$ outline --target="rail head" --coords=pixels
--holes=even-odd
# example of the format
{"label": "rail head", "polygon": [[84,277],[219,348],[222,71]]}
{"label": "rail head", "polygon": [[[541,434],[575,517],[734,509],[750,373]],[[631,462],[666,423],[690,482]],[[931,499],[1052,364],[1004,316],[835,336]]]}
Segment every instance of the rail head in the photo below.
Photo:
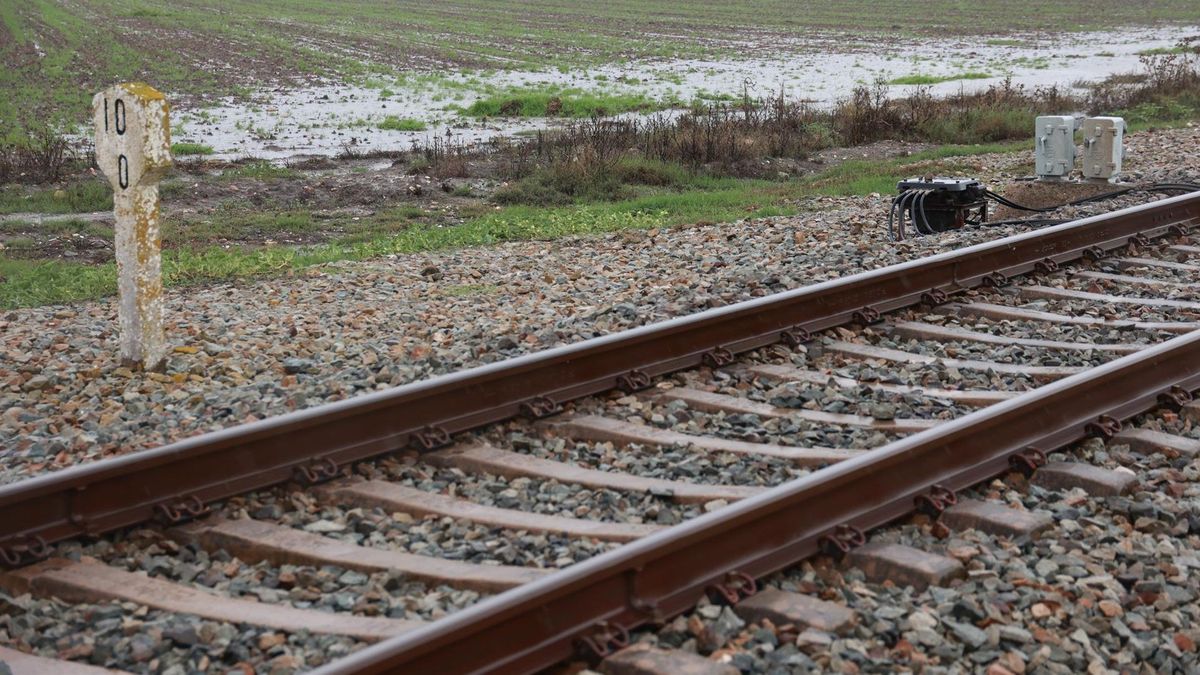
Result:
{"label": "rail head", "polygon": [[[914,510],[913,499],[935,485],[957,490],[1006,471],[1012,458],[1032,447],[1052,449],[1086,436],[1089,425],[1105,414],[1122,419],[1152,408],[1173,387],[1200,389],[1200,330],[1037,389],[903,439],[572,566],[546,578],[496,596],[428,626],[368,648],[316,671],[321,675],[361,675],[390,672],[530,672],[570,657],[575,640],[603,621],[627,627],[664,619],[693,605],[708,586],[733,569],[759,577],[816,553],[820,537],[845,524],[867,531]],[[871,503],[861,499],[864,493],[877,496]]]}
{"label": "rail head", "polygon": [[612,389],[635,374],[642,379],[700,365],[716,352],[737,353],[777,342],[787,334],[808,333],[852,321],[857,316],[915,304],[933,292],[950,293],[993,280],[1030,272],[1048,260],[1058,263],[1076,259],[1088,251],[1109,251],[1125,245],[1136,235],[1155,236],[1200,222],[1200,192],[1150,203],[899,264],[422,381],[249,424],[204,434],[162,447],[84,465],[0,487],[0,548],[36,541],[50,542],[81,535],[93,535],[142,522],[177,503],[206,503],[282,483],[314,463],[343,465],[411,446],[427,446],[456,433],[520,415],[525,404],[544,396],[557,403]]}

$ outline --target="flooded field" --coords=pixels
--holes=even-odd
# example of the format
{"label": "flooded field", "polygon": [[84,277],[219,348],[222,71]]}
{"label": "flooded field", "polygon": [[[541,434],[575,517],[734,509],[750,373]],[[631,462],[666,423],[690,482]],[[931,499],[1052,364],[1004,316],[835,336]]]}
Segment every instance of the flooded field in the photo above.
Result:
{"label": "flooded field", "polygon": [[[0,309],[104,297],[116,292],[112,191],[90,164],[92,95],[116,82],[145,81],[170,100],[174,167],[161,183],[163,267],[168,287],[304,274],[319,266],[507,242],[795,216],[826,209],[831,200],[860,200],[852,228],[882,235],[883,204],[901,178],[930,174],[979,178],[998,188],[1032,173],[1032,118],[1051,113],[1122,114],[1131,124],[1129,168],[1138,167],[1137,144],[1156,157],[1172,146],[1153,134],[1200,121],[1200,9],[1195,0],[1130,3],[1126,0],[983,0],[930,11],[903,0],[851,0],[797,5],[791,0],[613,0],[599,4],[580,0],[354,0],[31,0],[0,5]],[[539,137],[537,144],[488,142],[531,135],[594,116],[604,119]],[[730,107],[695,116],[687,112],[716,104]],[[860,86],[872,94],[844,106]]]}
{"label": "flooded field", "polygon": [[465,111],[479,99],[529,91],[588,91],[644,99],[646,112],[675,109],[695,103],[738,100],[745,94],[758,98],[780,93],[824,106],[846,96],[857,85],[885,81],[897,95],[923,85],[936,94],[983,89],[1009,78],[1017,85],[1074,87],[1118,73],[1138,71],[1141,55],[1169,50],[1181,39],[1200,33],[1198,27],[1140,28],[1050,36],[1031,34],[1002,38],[967,37],[913,40],[881,54],[875,42],[852,36],[793,41],[779,46],[786,56],[712,59],[674,59],[570,69],[504,70],[403,73],[393,78],[375,77],[367,85],[330,81],[297,88],[258,90],[245,99],[197,100],[176,106],[176,138],[211,147],[216,158],[231,159],[246,157],[281,159],[296,156],[406,149],[437,136],[469,145],[498,136],[520,135],[560,122],[554,118],[501,116],[480,118]]}

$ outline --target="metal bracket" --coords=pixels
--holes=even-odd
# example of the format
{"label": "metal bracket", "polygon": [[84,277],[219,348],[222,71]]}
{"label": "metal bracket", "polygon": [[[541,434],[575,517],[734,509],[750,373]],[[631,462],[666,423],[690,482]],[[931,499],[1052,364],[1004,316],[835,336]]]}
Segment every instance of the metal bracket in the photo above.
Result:
{"label": "metal bracket", "polygon": [[651,379],[649,375],[643,371],[635,369],[625,374],[618,376],[616,382],[617,388],[627,394],[646,389],[651,385]]}
{"label": "metal bracket", "polygon": [[604,658],[630,645],[630,638],[628,630],[621,625],[605,621],[597,624],[592,628],[590,634],[580,637],[579,641],[586,651],[596,658]]}
{"label": "metal bracket", "polygon": [[1151,241],[1144,233],[1136,233],[1128,238],[1127,244],[1131,246],[1144,247],[1150,245]]}
{"label": "metal bracket", "polygon": [[1035,447],[1029,447],[1024,450],[1009,457],[1009,464],[1012,470],[1021,474],[1028,478],[1033,476],[1037,469],[1045,465],[1048,460],[1044,451]]}
{"label": "metal bracket", "polygon": [[985,275],[982,280],[982,286],[993,288],[999,288],[1008,285],[1010,281],[1008,276],[1001,272],[997,271]]}
{"label": "metal bracket", "polygon": [[1109,415],[1102,415],[1094,422],[1088,423],[1085,427],[1085,432],[1090,436],[1108,440],[1112,438],[1122,430],[1123,426],[1121,421]]}
{"label": "metal bracket", "polygon": [[328,457],[314,459],[307,464],[295,467],[293,471],[293,477],[296,482],[302,485],[309,486],[327,482],[337,477],[339,470],[337,463]]}
{"label": "metal bracket", "polygon": [[821,553],[840,561],[853,549],[866,543],[865,534],[859,529],[851,525],[844,524],[837,526],[831,533],[821,536],[818,540],[818,548]]}
{"label": "metal bracket", "polygon": [[533,419],[541,419],[556,414],[562,409],[554,400],[546,396],[538,396],[527,401],[523,402],[519,405],[520,414],[525,417]]}
{"label": "metal bracket", "polygon": [[1059,271],[1059,264],[1054,260],[1048,257],[1034,264],[1034,270],[1038,273],[1047,274]]}
{"label": "metal bracket", "polygon": [[439,426],[430,426],[425,428],[411,433],[410,438],[410,444],[422,451],[430,451],[450,444],[451,440],[449,433],[443,428]]}
{"label": "metal bracket", "polygon": [[9,568],[15,568],[34,563],[48,558],[50,554],[50,548],[42,537],[38,535],[27,536],[22,540],[13,540],[0,546],[0,565]]}
{"label": "metal bracket", "polygon": [[753,577],[743,572],[734,570],[727,573],[722,581],[706,587],[706,595],[715,602],[731,605],[735,604],[742,600],[755,594],[758,590],[757,582]]}
{"label": "metal bracket", "polygon": [[734,356],[731,351],[724,347],[717,347],[704,353],[702,357],[702,363],[711,368],[719,368],[731,364],[734,360]]}
{"label": "metal bracket", "polygon": [[1185,237],[1190,235],[1190,227],[1186,224],[1172,224],[1167,231],[1169,235],[1176,237]]}
{"label": "metal bracket", "polygon": [[954,491],[944,486],[935,484],[929,490],[928,494],[918,494],[914,499],[914,505],[917,510],[937,520],[946,509],[958,503],[957,496]]}
{"label": "metal bracket", "polygon": [[788,330],[782,331],[780,335],[780,340],[786,345],[791,348],[795,348],[808,342],[813,339],[810,331],[803,327],[797,326]]}
{"label": "metal bracket", "polygon": [[935,287],[921,294],[920,298],[921,304],[931,307],[937,307],[947,302],[950,296],[939,287]]}
{"label": "metal bracket", "polygon": [[852,313],[852,322],[864,326],[875,324],[882,320],[881,313],[873,307],[869,306],[865,306],[860,309]]}
{"label": "metal bracket", "polygon": [[1160,394],[1157,398],[1159,405],[1173,410],[1177,411],[1193,401],[1195,397],[1190,391],[1176,385],[1171,387],[1165,392]]}
{"label": "metal bracket", "polygon": [[165,525],[178,525],[208,515],[211,510],[195,495],[187,495],[174,502],[167,502],[156,504],[154,508],[156,519]]}
{"label": "metal bracket", "polygon": [[1095,262],[1107,257],[1108,253],[1106,250],[1098,246],[1093,245],[1084,249],[1082,252],[1082,256],[1090,261]]}

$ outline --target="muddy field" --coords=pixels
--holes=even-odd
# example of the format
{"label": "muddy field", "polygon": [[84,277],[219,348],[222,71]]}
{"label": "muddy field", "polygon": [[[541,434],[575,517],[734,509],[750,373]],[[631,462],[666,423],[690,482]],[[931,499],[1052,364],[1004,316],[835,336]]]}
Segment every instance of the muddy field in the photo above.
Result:
{"label": "muddy field", "polygon": [[967,11],[916,13],[908,2],[849,0],[806,6],[801,13],[785,0],[763,0],[737,4],[710,2],[519,3],[460,0],[436,4],[371,0],[348,7],[328,0],[293,2],[117,2],[113,0],[39,0],[0,8],[0,137],[13,137],[46,122],[70,126],[85,123],[91,94],[115,81],[145,80],[167,93],[174,106],[175,139],[219,158],[256,157],[283,158],[301,154],[402,148],[435,135],[471,142],[545,126],[544,119],[496,119],[471,109],[476,103],[541,95],[588,99],[582,112],[635,112],[777,92],[825,103],[843,96],[856,84],[876,80],[930,83],[936,92],[988,86],[1006,77],[1030,86],[1092,80],[1136,66],[1139,53],[1170,49],[1180,38],[1200,32],[1200,12],[1192,2],[1176,0],[1135,7],[1122,2],[1070,0],[1047,7],[1029,2],[976,2]]}

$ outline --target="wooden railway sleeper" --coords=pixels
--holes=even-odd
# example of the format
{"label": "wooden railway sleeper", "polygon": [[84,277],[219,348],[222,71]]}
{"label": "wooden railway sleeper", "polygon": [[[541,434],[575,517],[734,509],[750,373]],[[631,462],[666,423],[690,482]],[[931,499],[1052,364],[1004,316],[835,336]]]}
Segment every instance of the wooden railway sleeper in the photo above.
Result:
{"label": "wooden railway sleeper", "polygon": [[31,564],[49,558],[50,554],[50,548],[44,539],[38,535],[32,535],[5,543],[0,545],[0,565],[9,568],[15,568]]}
{"label": "wooden railway sleeper", "polygon": [[866,544],[866,535],[854,525],[842,524],[833,529],[830,533],[821,536],[818,540],[818,549],[823,554],[840,561],[853,549]]}

